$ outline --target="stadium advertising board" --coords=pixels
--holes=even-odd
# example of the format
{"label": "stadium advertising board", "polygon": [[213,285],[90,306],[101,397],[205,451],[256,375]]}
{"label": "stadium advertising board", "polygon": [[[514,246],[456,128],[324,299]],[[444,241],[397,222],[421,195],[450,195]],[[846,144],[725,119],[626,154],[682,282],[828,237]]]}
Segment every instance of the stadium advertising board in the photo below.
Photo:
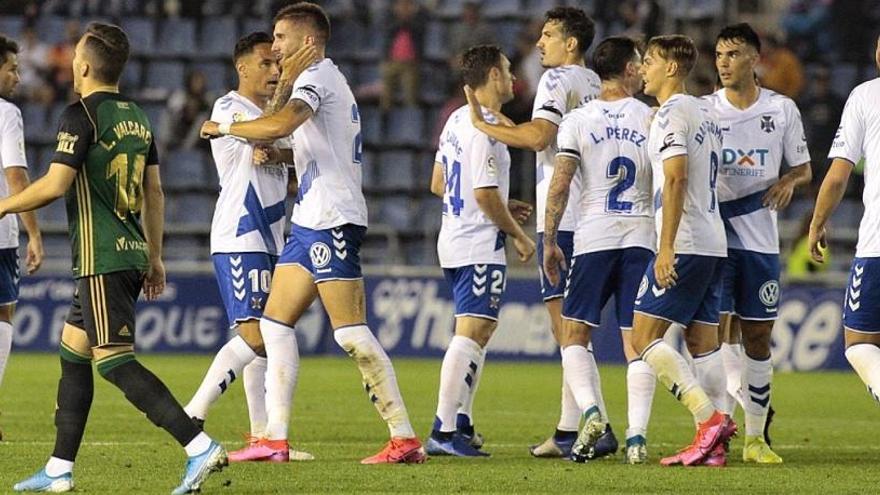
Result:
{"label": "stadium advertising board", "polygon": [[[440,276],[408,275],[404,276],[368,276],[366,281],[369,324],[388,351],[395,356],[441,357],[453,332],[453,303],[446,281]],[[215,352],[231,336],[214,278],[206,275],[169,277],[167,291],[158,302],[140,304],[137,315],[138,350],[150,352]],[[841,318],[843,290],[809,286],[790,286],[783,291],[773,343],[774,362],[778,370],[812,370],[826,368],[848,368],[843,353]],[[529,278],[509,278],[500,314],[498,329],[490,344],[490,351],[494,358],[521,359],[558,359],[558,350],[549,332],[549,319],[540,298],[537,280]],[[74,289],[73,281],[66,276],[23,277],[15,318],[14,345],[18,351],[53,351],[57,349],[60,333]],[[297,326],[300,350],[304,354],[341,353],[329,332],[329,323],[317,302]],[[606,308],[602,327],[593,333],[594,349],[600,362],[623,362],[623,355],[614,317]],[[680,347],[682,343],[680,331],[674,328],[667,337]]]}

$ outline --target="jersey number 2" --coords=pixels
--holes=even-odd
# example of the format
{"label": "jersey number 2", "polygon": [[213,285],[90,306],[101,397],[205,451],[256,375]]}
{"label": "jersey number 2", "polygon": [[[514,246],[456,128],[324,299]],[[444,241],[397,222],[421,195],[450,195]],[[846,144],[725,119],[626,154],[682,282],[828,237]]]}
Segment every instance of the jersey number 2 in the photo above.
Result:
{"label": "jersey number 2", "polygon": [[127,154],[123,153],[115,156],[110,162],[107,169],[106,180],[116,176],[116,195],[115,208],[117,217],[121,220],[125,220],[128,213],[136,214],[140,211],[143,197],[142,181],[147,157],[141,154],[135,155],[133,170],[129,171],[129,158]]}
{"label": "jersey number 2", "polygon": [[629,158],[622,156],[618,156],[609,163],[606,173],[606,177],[610,179],[618,178],[618,183],[609,191],[606,203],[606,211],[611,212],[630,212],[633,206],[632,202],[619,200],[619,196],[628,189],[634,185],[636,178],[636,164]]}

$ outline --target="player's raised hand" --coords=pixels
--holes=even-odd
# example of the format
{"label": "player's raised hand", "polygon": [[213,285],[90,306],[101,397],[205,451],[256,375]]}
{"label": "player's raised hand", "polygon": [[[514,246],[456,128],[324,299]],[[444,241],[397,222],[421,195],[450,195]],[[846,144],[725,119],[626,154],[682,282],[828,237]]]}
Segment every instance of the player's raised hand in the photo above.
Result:
{"label": "player's raised hand", "polygon": [[499,111],[496,111],[491,109],[487,109],[490,114],[496,119],[498,124],[507,127],[515,127],[516,125],[511,119]]}
{"label": "player's raised hand", "polygon": [[26,265],[26,273],[29,275],[37,272],[41,265],[44,257],[44,253],[42,240],[38,238],[36,239],[30,238],[27,246]]}
{"label": "player's raised hand", "polygon": [[819,263],[824,263],[825,259],[825,252],[827,247],[826,230],[824,227],[820,229],[815,229],[811,226],[809,231],[808,238],[809,247],[812,260]]}
{"label": "player's raised hand", "polygon": [[654,266],[655,278],[657,285],[664,289],[675,286],[678,276],[675,267],[675,258],[673,249],[665,249],[661,248],[656,257]]}
{"label": "player's raised hand", "polygon": [[203,139],[212,139],[221,136],[219,129],[219,123],[212,121],[205,121],[202,125],[200,131],[200,137]]}
{"label": "player's raised hand", "polygon": [[468,85],[464,85],[464,91],[470,111],[471,120],[473,125],[477,126],[485,123],[481,105],[477,99],[474,90]]}
{"label": "player's raised hand", "polygon": [[526,235],[519,237],[514,237],[514,246],[517,252],[520,261],[525,262],[529,260],[534,255],[536,248],[535,242]]}
{"label": "player's raised hand", "polygon": [[790,202],[794,192],[795,184],[793,180],[789,180],[785,177],[783,177],[773,185],[763,197],[763,205],[773,210],[780,210],[786,208]]}
{"label": "player's raised hand", "polygon": [[533,211],[532,205],[515,199],[508,199],[508,209],[515,221],[521,225],[526,222]]}
{"label": "player's raised hand", "polygon": [[155,261],[151,261],[150,267],[144,280],[144,293],[146,300],[151,301],[156,300],[164,291],[166,280],[166,275],[164,265],[160,259]]}
{"label": "player's raised hand", "polygon": [[307,40],[297,51],[281,59],[280,63],[283,79],[290,81],[294,80],[317,60],[317,50],[314,44]]}
{"label": "player's raised hand", "polygon": [[566,270],[567,266],[565,261],[565,257],[563,252],[556,242],[551,245],[544,244],[544,249],[543,268],[544,274],[554,287],[558,286],[561,280],[561,271]]}

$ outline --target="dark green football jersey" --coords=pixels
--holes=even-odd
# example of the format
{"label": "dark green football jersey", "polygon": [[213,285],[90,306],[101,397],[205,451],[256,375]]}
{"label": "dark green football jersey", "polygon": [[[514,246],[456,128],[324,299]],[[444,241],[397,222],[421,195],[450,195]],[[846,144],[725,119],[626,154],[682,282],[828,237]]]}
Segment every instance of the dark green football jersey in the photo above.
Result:
{"label": "dark green football jersey", "polygon": [[65,164],[78,170],[73,186],[66,193],[66,204],[72,252],[74,277],[80,277],[131,269],[147,271],[148,265],[148,248],[140,221],[140,215],[143,199],[143,180],[146,167],[159,164],[151,126],[144,111],[130,100],[116,93],[97,92],[67,107],[61,117],[56,148],[52,162]]}

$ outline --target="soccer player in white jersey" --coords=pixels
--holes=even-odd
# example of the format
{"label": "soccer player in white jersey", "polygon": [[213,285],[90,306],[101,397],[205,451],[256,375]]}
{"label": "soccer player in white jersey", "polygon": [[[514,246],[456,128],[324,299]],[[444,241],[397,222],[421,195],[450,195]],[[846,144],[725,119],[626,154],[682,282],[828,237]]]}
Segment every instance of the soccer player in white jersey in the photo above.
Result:
{"label": "soccer player in white jersey", "polygon": [[[438,256],[455,301],[455,333],[446,352],[441,369],[437,411],[432,431],[426,445],[427,454],[472,457],[489,455],[474,447],[473,417],[465,404],[472,404],[486,355],[485,348],[495,330],[506,281],[505,238],[510,236],[521,261],[526,261],[534,254],[535,244],[520,227],[532,210],[529,205],[508,199],[510,174],[510,157],[506,146],[476,129],[471,123],[468,106],[463,106],[451,114],[442,131],[432,176],[431,192],[443,199],[442,224],[438,238]],[[496,45],[481,45],[467,50],[462,57],[463,79],[481,105],[492,111],[499,111],[502,105],[513,98],[513,80],[509,61]]]}
{"label": "soccer player in white jersey", "polygon": [[367,220],[366,202],[362,190],[360,118],[357,105],[345,78],[333,61],[323,55],[330,33],[330,22],[322,8],[309,2],[300,2],[281,9],[275,18],[273,51],[282,59],[313,50],[317,61],[292,81],[283,72],[274,100],[287,102],[276,113],[253,121],[221,124],[210,121],[203,124],[202,135],[231,135],[255,141],[277,140],[293,134],[294,155],[299,191],[292,217],[292,230],[276,266],[270,294],[259,324],[267,355],[266,401],[268,414],[267,436],[258,442],[262,459],[288,455],[288,425],[299,360],[294,325],[318,296],[327,311],[336,341],[358,364],[368,396],[390,428],[391,439],[379,453],[362,461],[366,464],[424,462],[426,455],[411,426],[390,359],[366,324],[364,288],[358,251],[366,232]]}
{"label": "soccer player in white jersey", "polygon": [[[212,152],[220,181],[220,188],[211,229],[211,249],[216,275],[230,325],[238,334],[221,348],[197,391],[184,409],[198,423],[203,424],[210,406],[224,393],[236,378],[243,376],[251,426],[249,447],[229,454],[229,460],[234,462],[248,459],[248,454],[258,439],[264,436],[267,421],[265,402],[265,380],[266,360],[259,325],[275,265],[283,243],[285,208],[284,201],[288,191],[288,173],[286,163],[293,163],[290,148],[272,149],[285,155],[281,161],[253,165],[266,151],[242,139],[225,136],[211,141]],[[231,91],[215,102],[211,117],[216,122],[229,123],[259,118],[277,86],[280,70],[271,49],[273,38],[268,33],[254,32],[241,38],[234,47],[233,61],[239,81],[237,90]],[[294,460],[312,457],[305,453],[293,452]],[[302,71],[303,67],[289,70]]]}
{"label": "soccer player in white jersey", "polygon": [[[18,46],[15,41],[0,35],[0,167],[4,171],[0,178],[0,198],[20,192],[29,185],[22,118],[20,110],[8,100],[14,93],[20,81],[18,61]],[[12,320],[18,296],[20,273],[18,250],[19,242],[18,220],[11,215],[0,219],[0,385],[11,350],[13,333]],[[34,273],[41,264],[43,256],[42,240],[35,213],[31,211],[19,214],[28,235],[27,256],[25,261],[27,274]]]}
{"label": "soccer player in white jersey", "polygon": [[[739,396],[744,404],[746,433],[743,461],[766,464],[781,463],[782,459],[770,449],[765,437],[771,394],[772,367],[770,351],[771,333],[778,311],[780,268],[777,211],[788,206],[795,188],[811,181],[810,158],[800,113],[796,105],[790,98],[758,86],[753,74],[760,55],[760,38],[747,23],[725,27],[717,37],[715,62],[723,88],[706,98],[713,107],[722,126],[723,144],[717,186],[720,211],[727,232],[728,256],[724,267],[721,312],[722,356],[727,375],[727,393],[724,412],[732,416]],[[790,166],[790,170],[781,175],[783,158]]]}
{"label": "soccer player in white jersey", "polygon": [[[880,402],[880,177],[877,172],[880,165],[880,108],[877,104],[880,99],[880,78],[876,78],[859,85],[851,92],[844,109],[838,130],[828,156],[833,160],[820,189],[809,231],[809,242],[813,259],[820,262],[824,261],[825,228],[828,220],[844,195],[849,177],[855,165],[864,158],[865,185],[863,195],[865,210],[860,222],[857,246],[844,299],[845,356],[866,386],[873,399]],[[880,38],[878,37],[874,61],[880,69]]]}
{"label": "soccer player in white jersey", "polygon": [[[537,248],[537,261],[543,299],[550,315],[552,332],[556,341],[560,342],[563,289],[548,283],[542,269],[544,218],[543,214],[556,151],[556,134],[563,117],[566,113],[598,96],[600,87],[599,76],[585,66],[585,55],[593,40],[595,32],[595,23],[583,10],[572,7],[557,7],[546,12],[542,33],[537,45],[542,57],[542,65],[548,69],[541,77],[536,93],[531,121],[511,126],[506,118],[491,123],[482,117],[473,98],[469,98],[473,123],[480,130],[508,146],[536,151],[536,168]],[[581,413],[570,391],[563,380],[560,417],[555,434],[540,444],[530,447],[530,453],[537,457],[568,457],[577,435]],[[566,256],[566,265],[570,262],[576,221],[575,200],[570,200],[568,210],[563,218],[557,240]],[[608,434],[603,437],[597,448],[598,452],[613,453],[617,448],[617,442],[609,426]],[[572,197],[577,197],[578,183],[577,178],[572,186]],[[600,412],[606,417],[604,403],[600,396]],[[599,377],[595,375],[595,388],[600,390]]]}
{"label": "soccer player in white jersey", "polygon": [[[684,81],[696,62],[697,52],[692,39],[679,35],[653,37],[647,45],[642,68],[646,94],[655,97],[660,104],[650,128],[649,149],[653,171],[654,202],[659,241],[657,255],[648,266],[636,297],[632,341],[634,348],[656,373],[659,379],[690,411],[698,428],[693,443],[673,456],[660,460],[663,465],[681,464],[723,466],[726,462],[724,444],[736,431],[736,424],[709,398],[726,394],[725,374],[718,350],[718,331],[722,269],[727,247],[715,186],[722,147],[722,131],[711,108],[701,99],[685,94]],[[694,357],[695,377],[683,356],[662,339],[672,323],[684,326],[689,350]]]}
{"label": "soccer player in white jersey", "polygon": [[[614,296],[617,321],[623,333],[624,352],[629,363],[628,386],[631,392],[637,385],[642,393],[628,398],[629,424],[626,435],[626,462],[636,464],[646,461],[646,433],[655,383],[652,369],[633,351],[629,331],[632,327],[633,305],[641,279],[654,253],[656,242],[652,198],[652,175],[647,143],[652,109],[632,96],[642,90],[641,57],[635,41],[624,37],[613,37],[602,41],[595,50],[592,64],[603,82],[598,98],[568,113],[563,120],[557,137],[558,151],[547,200],[544,239],[544,272],[552,285],[566,284],[562,314],[563,324],[561,337],[563,376],[586,420],[572,450],[572,460],[584,462],[594,457],[595,444],[605,429],[591,377],[598,372],[588,349],[592,331],[599,326],[603,307]],[[559,226],[568,203],[570,186],[576,174],[580,176],[580,190],[576,206],[578,213],[573,254],[566,281],[559,274],[566,265],[565,254],[557,242]],[[633,375],[644,378],[633,383]]]}

